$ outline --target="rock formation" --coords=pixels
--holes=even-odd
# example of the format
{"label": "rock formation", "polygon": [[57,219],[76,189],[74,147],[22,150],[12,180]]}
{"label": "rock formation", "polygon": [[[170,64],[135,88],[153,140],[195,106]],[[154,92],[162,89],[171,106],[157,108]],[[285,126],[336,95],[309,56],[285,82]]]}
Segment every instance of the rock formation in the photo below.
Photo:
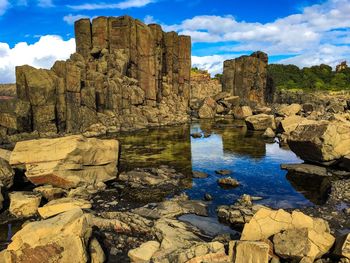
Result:
{"label": "rock formation", "polygon": [[186,121],[190,94],[191,44],[191,39],[187,36],[180,36],[174,32],[164,33],[159,25],[147,25],[128,16],[120,17],[96,17],[91,24],[89,19],[81,19],[75,23],[76,51],[67,61],[57,61],[50,70],[36,69],[27,65],[16,67],[17,99],[1,101],[0,106],[0,124],[2,135],[20,132],[31,132],[36,131],[40,134],[53,133],[76,133],[88,131],[92,125],[100,124],[114,131],[145,127]]}
{"label": "rock formation", "polygon": [[270,95],[267,86],[267,74],[268,56],[264,53],[259,51],[255,52],[249,56],[242,56],[238,58],[230,60],[225,61],[224,64],[223,76],[222,78],[223,90],[232,94],[232,95],[239,96],[243,101],[258,104],[265,104],[266,100]]}

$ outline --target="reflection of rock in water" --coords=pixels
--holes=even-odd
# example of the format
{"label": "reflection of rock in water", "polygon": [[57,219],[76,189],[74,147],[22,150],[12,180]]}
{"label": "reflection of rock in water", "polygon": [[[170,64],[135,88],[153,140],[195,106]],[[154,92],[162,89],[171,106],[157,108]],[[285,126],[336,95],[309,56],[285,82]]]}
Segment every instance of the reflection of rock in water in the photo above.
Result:
{"label": "reflection of rock in water", "polygon": [[118,139],[121,143],[121,157],[120,164],[121,170],[130,170],[136,167],[156,167],[163,164],[168,165],[185,174],[186,175],[190,175],[192,171],[191,158],[190,131],[190,125],[182,125],[180,126],[176,126],[161,128],[140,130],[135,133],[126,133],[118,135]]}
{"label": "reflection of rock in water", "polygon": [[315,204],[320,205],[325,204],[331,185],[331,177],[322,177],[318,176],[287,172],[289,173],[285,176],[291,184],[295,189],[301,193],[308,199]]}
{"label": "reflection of rock in water", "polygon": [[223,139],[223,145],[225,153],[229,153],[249,156],[251,158],[263,158],[266,154],[265,143],[260,136],[253,132],[247,131],[246,127],[242,127],[234,130],[231,128],[225,128],[221,134]]}
{"label": "reflection of rock in water", "polygon": [[242,121],[236,121],[225,119],[216,122],[200,121],[200,127],[203,132],[207,132],[209,133],[213,132],[222,135],[224,153],[243,155],[245,155],[251,158],[261,158],[266,155],[265,142],[261,137],[261,135],[247,130],[245,123]]}

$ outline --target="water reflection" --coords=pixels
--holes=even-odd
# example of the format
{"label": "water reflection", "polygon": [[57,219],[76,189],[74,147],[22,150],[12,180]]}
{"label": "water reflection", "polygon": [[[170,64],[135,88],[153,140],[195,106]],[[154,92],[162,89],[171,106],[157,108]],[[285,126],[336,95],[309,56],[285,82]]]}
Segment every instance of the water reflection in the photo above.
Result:
{"label": "water reflection", "polygon": [[[210,214],[214,216],[217,205],[226,204],[231,204],[241,195],[245,193],[257,196],[264,197],[260,203],[276,208],[294,208],[313,205],[316,199],[307,193],[315,189],[300,189],[292,179],[292,184],[286,177],[286,172],[280,169],[280,163],[298,163],[303,162],[289,150],[281,149],[277,143],[266,142],[259,133],[248,132],[242,122],[226,121],[217,122],[201,122],[188,125],[141,131],[131,134],[124,134],[117,137],[121,142],[122,148],[121,165],[123,171],[137,167],[155,167],[161,164],[167,164],[190,176],[192,171],[200,171],[208,173],[209,177],[205,179],[191,179],[184,190],[192,198],[201,200],[206,192],[212,195],[214,199],[210,205]],[[234,171],[231,176],[240,182],[242,186],[232,189],[223,189],[216,183],[220,176],[215,174],[215,170],[226,169]],[[197,132],[211,134],[206,138],[191,138],[190,134]]]}

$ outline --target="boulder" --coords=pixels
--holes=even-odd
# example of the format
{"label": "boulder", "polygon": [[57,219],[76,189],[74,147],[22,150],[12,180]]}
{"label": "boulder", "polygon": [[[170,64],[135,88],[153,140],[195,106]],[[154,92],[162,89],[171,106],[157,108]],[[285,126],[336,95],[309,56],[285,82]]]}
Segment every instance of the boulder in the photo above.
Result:
{"label": "boulder", "polygon": [[289,134],[297,128],[299,124],[300,124],[307,120],[306,119],[298,115],[290,115],[292,116],[287,116],[287,117],[281,120],[278,126],[278,129],[282,132]]}
{"label": "boulder", "polygon": [[302,106],[299,104],[294,104],[296,103],[289,105],[284,105],[280,106],[276,113],[276,115],[284,117],[295,115],[299,113],[302,109]]}
{"label": "boulder", "polygon": [[139,247],[134,249],[133,249],[128,252],[128,256],[129,256],[131,262],[140,263],[145,262],[149,262],[151,259],[154,253],[158,250],[160,246],[159,242],[155,241],[149,241],[144,243]]}
{"label": "boulder", "polygon": [[235,106],[232,111],[233,111],[233,115],[235,119],[244,119],[248,117],[253,115],[252,109],[248,106],[244,106],[240,107],[241,106]]}
{"label": "boulder", "polygon": [[248,129],[250,130],[261,131],[265,131],[267,128],[276,129],[276,127],[274,117],[273,115],[259,114],[258,115],[254,115],[246,118],[245,121]]}
{"label": "boulder", "polygon": [[313,218],[304,214],[300,212],[294,211],[291,214],[281,209],[279,210],[274,210],[266,208],[261,208],[252,218],[249,223],[245,224],[241,237],[241,241],[242,240],[256,241],[266,239],[285,230],[306,228],[312,230],[317,233],[323,236],[328,240],[333,240],[334,243],[334,237],[330,233],[329,227],[327,222],[321,219],[317,218]]}
{"label": "boulder", "polygon": [[274,138],[276,136],[274,131],[270,128],[267,128],[262,136],[266,138]]}
{"label": "boulder", "polygon": [[297,229],[292,229],[286,230],[281,233],[276,234],[273,238],[274,248],[276,254],[281,257],[286,259],[301,260],[305,258],[310,260],[310,262],[314,262],[314,260],[319,258],[328,252],[333,245],[335,240],[333,236],[325,232],[317,232],[313,229],[305,228],[299,228]]}
{"label": "boulder", "polygon": [[17,217],[29,217],[33,216],[37,213],[41,200],[41,196],[39,193],[23,192],[13,192],[9,194],[10,202],[9,212],[13,215]]}
{"label": "boulder", "polygon": [[92,232],[91,228],[86,217],[80,209],[75,209],[46,220],[28,223],[12,237],[12,241],[8,246],[6,250],[2,252],[6,262],[11,263],[24,263],[29,262],[33,263],[50,262],[71,262],[74,258],[74,262],[81,263],[88,262],[89,256],[86,247]]}
{"label": "boulder", "polygon": [[25,165],[27,178],[34,184],[48,184],[67,189],[84,185],[93,185],[99,182],[104,182],[116,178],[119,149],[118,141],[114,140],[103,140],[92,138],[89,139],[79,135],[71,136],[53,139],[45,139],[25,141],[17,143],[10,159],[10,164],[14,166],[19,165]]}
{"label": "boulder", "polygon": [[269,255],[270,247],[267,243],[263,242],[245,241],[230,241],[229,244],[229,257],[232,263],[268,263],[269,261]]}
{"label": "boulder", "polygon": [[204,119],[214,118],[215,116],[217,104],[216,104],[215,100],[209,97],[204,100],[202,105],[199,110],[198,113],[199,118]]}
{"label": "boulder", "polygon": [[86,200],[74,198],[63,198],[59,199],[53,200],[48,203],[42,207],[38,208],[38,213],[39,213],[41,217],[45,219],[59,214],[68,211],[73,210],[77,208],[86,209],[88,209],[92,207],[90,202]]}
{"label": "boulder", "polygon": [[0,180],[5,188],[10,188],[13,184],[14,175],[15,175],[14,171],[9,164],[9,162],[1,158],[0,159]]}
{"label": "boulder", "polygon": [[240,184],[236,179],[229,177],[224,177],[226,178],[222,178],[218,179],[218,184],[224,187],[236,187],[240,185]]}
{"label": "boulder", "polygon": [[308,122],[301,123],[290,136],[288,140],[288,144],[291,150],[303,160],[313,162],[327,162],[337,160],[349,154],[350,154],[350,122],[330,121],[306,121]]}

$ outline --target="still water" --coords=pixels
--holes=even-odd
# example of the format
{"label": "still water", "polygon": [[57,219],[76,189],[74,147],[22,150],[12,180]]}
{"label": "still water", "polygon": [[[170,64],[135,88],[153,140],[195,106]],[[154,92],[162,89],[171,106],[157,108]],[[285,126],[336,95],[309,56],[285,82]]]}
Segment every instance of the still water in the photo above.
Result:
{"label": "still water", "polygon": [[[190,177],[193,171],[200,171],[209,174],[208,178],[202,179],[191,179],[183,191],[193,199],[203,199],[204,194],[209,193],[213,198],[209,206],[210,215],[215,217],[215,210],[218,205],[232,205],[241,194],[248,194],[264,198],[259,203],[275,208],[296,208],[314,205],[306,196],[310,195],[302,189],[298,189],[298,185],[289,181],[286,176],[286,171],[280,170],[280,165],[284,163],[299,163],[303,162],[292,151],[280,148],[278,144],[272,140],[268,141],[262,138],[261,133],[252,132],[248,131],[242,122],[224,120],[216,122],[200,122],[187,125],[140,131],[130,134],[123,134],[118,137],[122,144],[121,163],[121,170],[129,170],[136,167],[156,167],[162,164],[166,164],[173,167],[179,171]],[[220,169],[227,169],[233,171],[230,176],[238,180],[241,184],[238,188],[224,189],[217,184],[217,180],[223,176],[214,172]],[[206,138],[193,138],[189,135],[196,132],[211,134]]]}

